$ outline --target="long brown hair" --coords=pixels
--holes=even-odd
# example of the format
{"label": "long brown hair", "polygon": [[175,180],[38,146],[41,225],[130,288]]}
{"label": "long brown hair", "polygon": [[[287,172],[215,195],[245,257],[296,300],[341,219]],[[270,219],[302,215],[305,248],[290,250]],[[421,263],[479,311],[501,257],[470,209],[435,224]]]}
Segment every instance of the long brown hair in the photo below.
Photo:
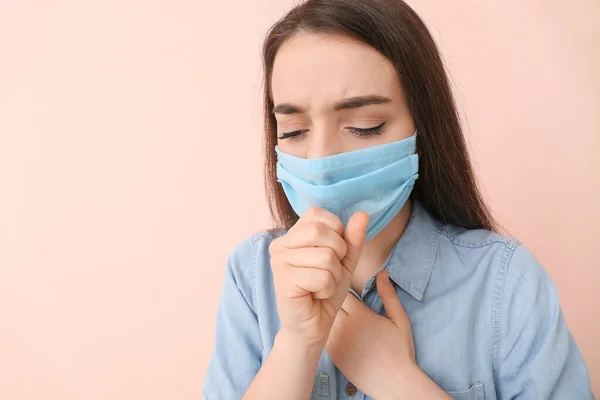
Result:
{"label": "long brown hair", "polygon": [[441,222],[472,229],[496,230],[496,224],[479,191],[469,157],[458,114],[444,66],[435,42],[426,26],[417,14],[403,0],[308,0],[294,8],[272,26],[267,35],[263,46],[265,139],[265,185],[270,211],[276,226],[288,230],[298,219],[276,178],[276,155],[274,149],[277,143],[276,121],[272,111],[274,107],[271,90],[271,79],[275,57],[282,43],[292,36],[302,33],[337,33],[360,41],[372,47],[390,60],[397,72],[406,100],[417,130],[417,146],[419,157],[419,175],[411,197],[419,201],[430,214]]}

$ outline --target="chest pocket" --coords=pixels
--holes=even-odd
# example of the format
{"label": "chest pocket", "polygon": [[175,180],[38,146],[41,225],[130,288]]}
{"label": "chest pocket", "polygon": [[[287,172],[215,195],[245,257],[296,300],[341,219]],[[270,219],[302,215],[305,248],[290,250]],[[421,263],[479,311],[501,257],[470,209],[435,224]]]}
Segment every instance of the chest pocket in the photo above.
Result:
{"label": "chest pocket", "polygon": [[481,381],[477,381],[472,387],[465,391],[448,391],[446,392],[456,400],[483,400],[484,398],[483,384]]}
{"label": "chest pocket", "polygon": [[311,395],[310,400],[330,400],[329,391],[329,377],[327,374],[319,372],[315,377],[315,381]]}

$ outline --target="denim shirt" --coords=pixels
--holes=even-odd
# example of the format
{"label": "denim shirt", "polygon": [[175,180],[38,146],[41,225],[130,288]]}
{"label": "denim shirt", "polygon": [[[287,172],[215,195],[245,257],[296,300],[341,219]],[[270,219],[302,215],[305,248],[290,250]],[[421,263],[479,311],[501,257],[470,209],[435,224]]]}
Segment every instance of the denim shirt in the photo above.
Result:
{"label": "denim shirt", "polygon": [[[415,201],[408,226],[382,267],[387,270],[398,296],[410,319],[418,365],[439,386],[456,399],[586,399],[594,399],[586,366],[562,314],[556,289],[550,277],[531,252],[516,240],[484,230],[469,230],[439,223]],[[203,395],[206,400],[240,400],[270,352],[280,325],[277,309],[268,248],[273,236],[267,231],[256,234],[238,244],[229,258],[216,322],[216,344],[205,378]],[[324,350],[318,365],[311,400],[349,399],[365,400],[370,398],[357,390],[336,367]],[[373,311],[384,315],[383,305],[375,287],[375,275],[367,281],[359,298]]]}

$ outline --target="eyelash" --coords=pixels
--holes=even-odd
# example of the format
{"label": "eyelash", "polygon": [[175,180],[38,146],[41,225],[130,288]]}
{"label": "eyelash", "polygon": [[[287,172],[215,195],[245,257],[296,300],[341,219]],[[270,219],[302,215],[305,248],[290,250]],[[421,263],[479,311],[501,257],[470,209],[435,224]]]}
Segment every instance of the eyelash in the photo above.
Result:
{"label": "eyelash", "polygon": [[383,132],[383,128],[386,122],[384,122],[379,125],[371,128],[348,128],[349,131],[353,134],[358,136],[362,136],[381,135]]}
{"label": "eyelash", "polygon": [[[353,135],[362,137],[366,136],[370,136],[381,135],[383,132],[383,128],[386,122],[384,122],[379,125],[371,128],[357,128],[351,127],[347,128]],[[298,131],[286,132],[282,133],[278,138],[281,140],[291,138],[296,138],[303,134],[309,130],[296,130]]]}

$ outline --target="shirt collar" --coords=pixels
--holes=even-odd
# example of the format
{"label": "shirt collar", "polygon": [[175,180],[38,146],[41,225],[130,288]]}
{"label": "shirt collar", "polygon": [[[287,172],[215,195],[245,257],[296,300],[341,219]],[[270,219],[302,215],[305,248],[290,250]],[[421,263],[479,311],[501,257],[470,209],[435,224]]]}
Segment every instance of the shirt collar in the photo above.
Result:
{"label": "shirt collar", "polygon": [[411,215],[406,229],[392,250],[382,268],[387,270],[391,280],[417,300],[421,302],[434,265],[438,244],[440,225],[417,201],[413,201]]}

